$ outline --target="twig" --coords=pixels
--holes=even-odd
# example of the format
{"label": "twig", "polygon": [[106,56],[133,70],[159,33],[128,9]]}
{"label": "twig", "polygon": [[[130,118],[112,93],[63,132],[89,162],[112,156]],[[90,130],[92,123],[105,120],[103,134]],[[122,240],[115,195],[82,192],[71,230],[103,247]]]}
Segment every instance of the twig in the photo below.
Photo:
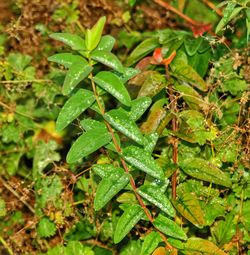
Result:
{"label": "twig", "polygon": [[14,80],[0,81],[0,84],[7,84],[11,83],[13,84],[24,83],[39,82],[47,82],[52,83],[52,80],[39,79],[35,79],[33,80]]}
{"label": "twig", "polygon": [[33,208],[17,193],[10,185],[6,183],[4,179],[1,177],[0,176],[0,180],[3,184],[6,189],[7,189],[22,202],[34,215],[35,213],[35,212]]}
{"label": "twig", "polygon": [[172,6],[168,3],[163,1],[164,0],[154,0],[154,2],[158,4],[166,9],[167,9],[172,12],[176,14],[182,18],[186,21],[193,26],[199,26],[202,25],[198,22],[192,19],[186,15],[184,14],[180,11]]}
{"label": "twig", "polygon": [[6,250],[7,250],[10,255],[14,255],[13,251],[12,250],[8,245],[5,240],[4,240],[2,236],[0,236],[0,241],[3,245]]}
{"label": "twig", "polygon": [[222,11],[215,6],[215,4],[214,4],[208,0],[202,0],[205,4],[218,14],[219,16],[223,17],[223,15]]}

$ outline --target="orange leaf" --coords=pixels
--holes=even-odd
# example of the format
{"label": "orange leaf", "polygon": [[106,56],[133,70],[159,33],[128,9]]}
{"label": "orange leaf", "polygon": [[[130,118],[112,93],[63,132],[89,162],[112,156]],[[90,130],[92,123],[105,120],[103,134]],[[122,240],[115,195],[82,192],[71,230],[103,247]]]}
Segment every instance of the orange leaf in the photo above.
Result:
{"label": "orange leaf", "polygon": [[166,255],[166,249],[163,247],[158,247],[153,253],[152,255]]}

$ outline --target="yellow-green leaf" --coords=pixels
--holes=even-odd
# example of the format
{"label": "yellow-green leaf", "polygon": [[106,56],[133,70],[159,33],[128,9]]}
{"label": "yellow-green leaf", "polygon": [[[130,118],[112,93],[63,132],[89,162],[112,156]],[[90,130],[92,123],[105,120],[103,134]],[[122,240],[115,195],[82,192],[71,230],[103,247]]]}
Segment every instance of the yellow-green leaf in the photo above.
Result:
{"label": "yellow-green leaf", "polygon": [[106,21],[106,17],[104,16],[103,15],[91,29],[87,29],[86,34],[86,39],[85,37],[86,42],[86,46],[87,50],[91,51],[96,48],[100,41],[103,29]]}
{"label": "yellow-green leaf", "polygon": [[184,250],[183,252],[187,255],[202,255],[206,254],[213,255],[227,255],[227,253],[226,253],[217,247],[216,245],[209,241],[199,238],[193,237],[189,239],[188,240],[186,244],[184,244]]}
{"label": "yellow-green leaf", "polygon": [[183,171],[187,174],[195,178],[205,181],[224,186],[230,188],[232,184],[230,178],[222,171],[214,165],[211,164],[211,163],[204,159],[200,158],[191,158],[183,161],[180,165]]}

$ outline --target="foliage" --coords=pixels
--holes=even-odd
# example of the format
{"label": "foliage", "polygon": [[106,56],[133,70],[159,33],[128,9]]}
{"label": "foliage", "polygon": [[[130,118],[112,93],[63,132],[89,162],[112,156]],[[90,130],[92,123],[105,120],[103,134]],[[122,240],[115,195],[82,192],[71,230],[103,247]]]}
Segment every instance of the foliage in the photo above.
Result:
{"label": "foliage", "polygon": [[[0,213],[0,243],[9,254],[78,254],[99,255],[119,254],[123,255],[136,254],[146,255],[153,254],[246,254],[250,246],[250,194],[248,118],[247,105],[249,94],[249,49],[247,45],[249,34],[249,1],[223,1],[217,8],[223,8],[223,15],[215,29],[216,33],[232,41],[229,51],[229,43],[208,33],[200,37],[191,25],[192,32],[168,28],[151,32],[123,31],[118,35],[118,44],[112,35],[103,35],[108,20],[104,15],[90,28],[83,29],[79,22],[78,1],[72,1],[68,4],[62,2],[52,14],[53,22],[64,22],[67,26],[66,31],[51,33],[47,38],[49,51],[47,72],[41,79],[37,77],[34,57],[24,54],[5,51],[4,40],[0,49],[1,88],[0,143],[1,153],[0,166],[1,182]],[[184,10],[192,16],[190,1],[172,1],[174,6]],[[32,237],[32,247],[22,248],[25,239],[21,236],[24,232]],[[128,1],[127,8],[131,14],[141,1]],[[243,36],[239,38],[227,30],[229,24],[240,31]],[[207,19],[215,24],[216,19],[208,15]],[[56,49],[51,49],[51,44],[62,45]],[[70,23],[77,25],[77,29],[70,29]],[[130,17],[124,24],[130,25]],[[134,34],[138,36],[130,41]]]}

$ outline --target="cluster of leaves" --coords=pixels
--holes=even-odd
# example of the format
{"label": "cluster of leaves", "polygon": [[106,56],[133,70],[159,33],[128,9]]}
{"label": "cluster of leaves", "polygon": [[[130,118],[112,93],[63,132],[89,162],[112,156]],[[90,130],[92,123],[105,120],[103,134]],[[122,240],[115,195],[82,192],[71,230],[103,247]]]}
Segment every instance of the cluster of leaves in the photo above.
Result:
{"label": "cluster of leaves", "polygon": [[[1,174],[18,175],[33,181],[34,201],[30,201],[33,207],[28,207],[36,217],[32,220],[38,242],[52,239],[58,232],[66,244],[49,248],[46,254],[84,254],[95,255],[115,253],[118,248],[120,255],[137,254],[145,255],[156,254],[211,254],[217,255],[247,253],[250,245],[250,183],[246,129],[248,89],[244,64],[248,64],[246,58],[238,50],[225,54],[226,46],[215,43],[210,35],[194,38],[190,32],[167,29],[139,36],[135,42],[142,41],[130,54],[123,65],[117,56],[111,52],[116,39],[109,35],[101,36],[107,18],[103,17],[94,26],[80,35],[68,33],[53,33],[50,37],[63,43],[71,48],[71,52],[63,50],[47,59],[63,67],[59,69],[54,68],[43,80],[36,79],[30,56],[12,53],[0,62],[2,87],[0,104],[2,108],[0,145],[3,156],[0,160]],[[2,197],[0,201],[0,216],[8,220],[0,223],[0,241],[11,254],[11,250],[1,236],[14,234],[12,227],[18,224],[25,228],[22,212],[18,211],[8,216],[8,206]],[[218,33],[243,10],[248,18],[248,1],[225,1],[224,15],[216,29]],[[69,5],[63,5],[52,15],[55,20],[66,19],[66,24],[77,20],[76,2]],[[69,145],[66,157],[67,165],[55,164],[65,157],[62,142],[63,136]],[[66,174],[73,177],[73,192],[69,189],[70,181]],[[133,7],[137,1],[129,1]],[[247,25],[247,37],[250,32]],[[5,187],[11,189],[5,182]]]}

